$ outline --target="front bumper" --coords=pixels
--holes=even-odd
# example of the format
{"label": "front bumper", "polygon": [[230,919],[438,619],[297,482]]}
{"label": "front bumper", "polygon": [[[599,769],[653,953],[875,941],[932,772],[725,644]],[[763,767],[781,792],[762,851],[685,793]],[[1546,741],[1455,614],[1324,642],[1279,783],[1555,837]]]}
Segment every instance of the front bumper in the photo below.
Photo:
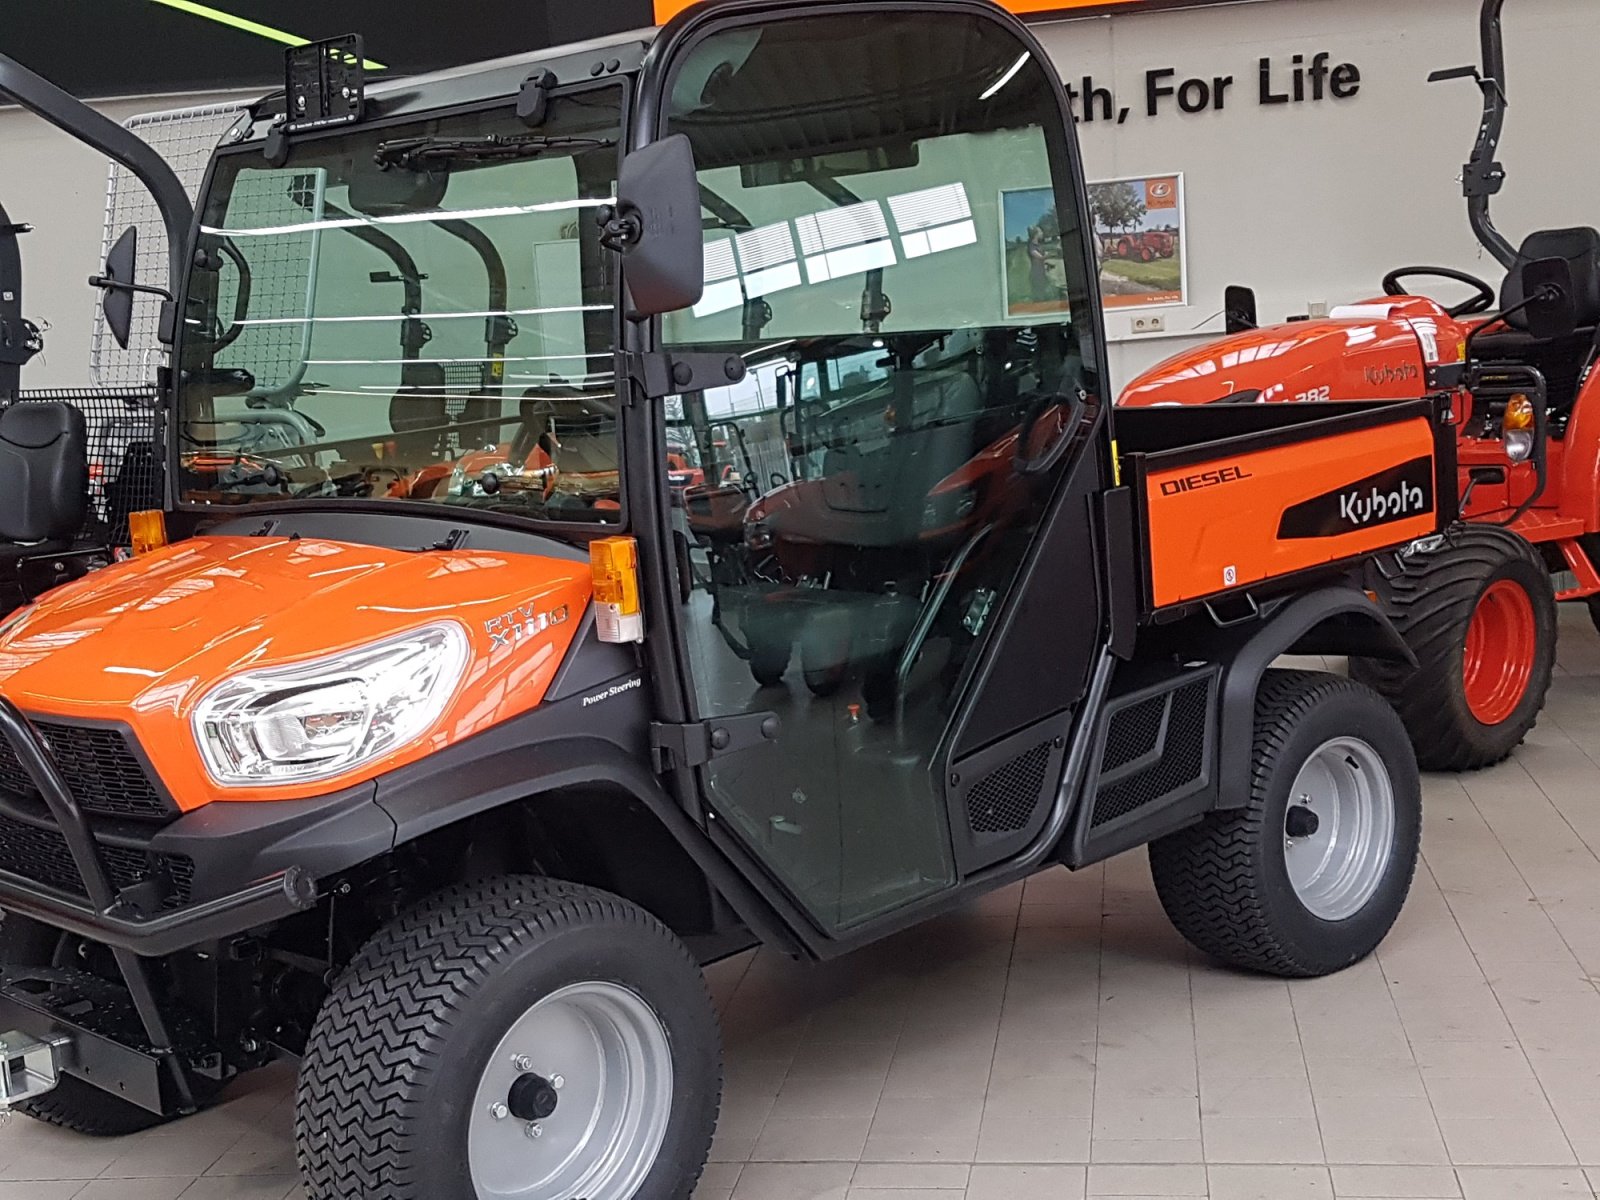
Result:
{"label": "front bumper", "polygon": [[[377,807],[373,785],[310,801],[214,803],[155,828],[97,819],[91,824],[33,724],[11,703],[0,696],[0,736],[7,741],[42,802],[28,811],[0,797],[0,837],[29,835],[54,856],[11,855],[0,873],[0,909],[140,956],[155,957],[244,932],[314,907],[319,896],[318,880],[392,846],[394,823]],[[183,865],[183,886],[178,889],[129,876],[129,856],[141,862]],[[70,864],[59,852],[64,841]]]}

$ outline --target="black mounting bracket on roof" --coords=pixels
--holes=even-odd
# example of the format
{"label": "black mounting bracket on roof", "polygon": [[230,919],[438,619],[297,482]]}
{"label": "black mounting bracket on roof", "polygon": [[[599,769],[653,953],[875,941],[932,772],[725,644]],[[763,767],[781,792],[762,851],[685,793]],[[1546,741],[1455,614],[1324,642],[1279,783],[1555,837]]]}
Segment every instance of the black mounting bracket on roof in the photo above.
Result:
{"label": "black mounting bracket on roof", "polygon": [[358,33],[293,47],[285,54],[287,118],[283,130],[290,134],[336,125],[358,122],[364,114],[365,102],[364,42]]}
{"label": "black mounting bracket on roof", "polygon": [[263,156],[272,166],[284,166],[289,156],[288,136],[292,134],[358,122],[365,114],[365,62],[363,37],[353,34],[289,48],[285,55],[285,118],[268,130],[263,147]]}
{"label": "black mounting bracket on roof", "polygon": [[551,71],[543,68],[536,70],[526,78],[520,88],[516,108],[517,116],[525,125],[535,128],[543,124],[547,112],[550,91],[557,86],[557,76]]}

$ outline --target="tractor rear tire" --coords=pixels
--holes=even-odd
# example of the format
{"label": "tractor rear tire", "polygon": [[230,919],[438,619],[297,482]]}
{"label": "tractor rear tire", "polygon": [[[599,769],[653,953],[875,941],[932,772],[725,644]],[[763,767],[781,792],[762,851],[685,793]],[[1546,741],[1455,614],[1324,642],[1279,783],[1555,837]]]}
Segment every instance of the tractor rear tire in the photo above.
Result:
{"label": "tractor rear tire", "polygon": [[1382,699],[1362,684],[1327,673],[1269,670],[1257,694],[1250,791],[1241,807],[1213,812],[1197,824],[1152,842],[1147,853],[1159,899],[1175,927],[1196,948],[1230,966],[1291,978],[1327,975],[1370,955],[1387,934],[1404,906],[1421,846],[1421,786],[1413,754],[1400,720]]}
{"label": "tractor rear tire", "polygon": [[1420,765],[1426,770],[1465,771],[1489,766],[1506,758],[1532,729],[1545,702],[1553,671],[1557,628],[1553,586],[1547,566],[1525,538],[1493,526],[1472,525],[1456,531],[1438,548],[1406,558],[1404,572],[1376,584],[1383,607],[1418,660],[1418,665],[1364,658],[1351,659],[1351,676],[1373,687],[1395,707],[1411,738]]}
{"label": "tractor rear tire", "polygon": [[587,887],[527,876],[505,876],[454,886],[426,901],[370,938],[337,980],[314,1023],[302,1063],[294,1110],[297,1151],[308,1200],[468,1200],[650,1197],[689,1200],[708,1156],[721,1096],[720,1042],[715,1011],[698,965],[675,935],[650,914],[619,897]]}
{"label": "tractor rear tire", "polygon": [[[16,1110],[33,1119],[91,1137],[119,1137],[141,1132],[166,1123],[170,1119],[145,1109],[74,1076],[64,1074],[51,1092],[16,1105]],[[50,965],[62,940],[61,932],[16,914],[7,914],[0,923],[0,965],[42,967]]]}

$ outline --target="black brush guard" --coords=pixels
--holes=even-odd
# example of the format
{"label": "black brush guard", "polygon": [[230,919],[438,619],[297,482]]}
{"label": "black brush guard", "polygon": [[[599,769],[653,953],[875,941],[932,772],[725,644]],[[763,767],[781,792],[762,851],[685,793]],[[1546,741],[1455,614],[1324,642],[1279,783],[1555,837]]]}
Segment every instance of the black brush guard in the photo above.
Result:
{"label": "black brush guard", "polygon": [[13,873],[0,870],[0,910],[108,946],[123,979],[123,987],[81,971],[26,965],[0,965],[0,1030],[14,1030],[59,1047],[65,1070],[154,1112],[171,1114],[194,1109],[197,1071],[214,1077],[220,1062],[201,1029],[164,1011],[155,989],[149,959],[236,935],[314,907],[318,890],[311,876],[294,866],[254,882],[236,892],[174,910],[147,915],[130,906],[118,893],[87,820],[35,728],[11,702],[0,696],[0,731],[39,793],[65,839],[87,895],[87,901]]}

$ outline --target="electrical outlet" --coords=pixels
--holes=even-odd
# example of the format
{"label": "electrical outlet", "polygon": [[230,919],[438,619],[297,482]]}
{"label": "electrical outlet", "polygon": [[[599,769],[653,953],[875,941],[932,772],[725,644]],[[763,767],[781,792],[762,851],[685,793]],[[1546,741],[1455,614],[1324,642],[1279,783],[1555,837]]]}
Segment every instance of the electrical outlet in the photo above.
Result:
{"label": "electrical outlet", "polygon": [[1163,317],[1158,315],[1140,315],[1132,318],[1132,332],[1136,334],[1144,334],[1155,333],[1164,331],[1165,326]]}
{"label": "electrical outlet", "polygon": [[1328,316],[1329,308],[1326,300],[1309,300],[1307,303],[1307,309],[1309,317],[1316,319],[1326,318]]}

